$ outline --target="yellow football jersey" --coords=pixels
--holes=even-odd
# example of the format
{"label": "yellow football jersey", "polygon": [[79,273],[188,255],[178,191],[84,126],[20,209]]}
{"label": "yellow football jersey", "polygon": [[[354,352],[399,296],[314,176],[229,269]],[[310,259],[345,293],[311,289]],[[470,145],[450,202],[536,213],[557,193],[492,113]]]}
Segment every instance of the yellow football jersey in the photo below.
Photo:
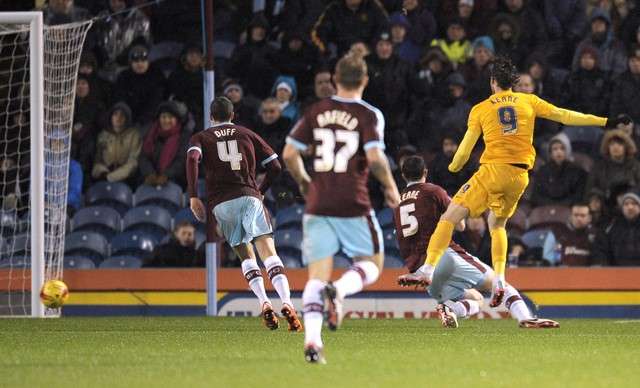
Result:
{"label": "yellow football jersey", "polygon": [[532,94],[519,93],[509,90],[496,93],[473,107],[469,115],[467,132],[449,168],[453,172],[459,171],[465,164],[478,138],[482,133],[485,144],[485,149],[480,160],[480,164],[495,163],[524,164],[532,169],[536,154],[533,144],[534,129],[536,116],[570,125],[605,126],[606,118],[588,115],[559,108]]}

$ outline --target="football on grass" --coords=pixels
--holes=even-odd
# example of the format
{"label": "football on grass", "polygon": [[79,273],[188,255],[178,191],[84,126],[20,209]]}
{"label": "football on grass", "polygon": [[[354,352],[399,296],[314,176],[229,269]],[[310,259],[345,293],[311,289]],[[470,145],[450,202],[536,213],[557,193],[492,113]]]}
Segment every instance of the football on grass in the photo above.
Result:
{"label": "football on grass", "polygon": [[63,282],[59,280],[50,280],[45,282],[41,290],[40,294],[40,298],[42,302],[46,307],[51,308],[58,308],[62,306],[67,299],[69,295],[69,291],[67,285]]}

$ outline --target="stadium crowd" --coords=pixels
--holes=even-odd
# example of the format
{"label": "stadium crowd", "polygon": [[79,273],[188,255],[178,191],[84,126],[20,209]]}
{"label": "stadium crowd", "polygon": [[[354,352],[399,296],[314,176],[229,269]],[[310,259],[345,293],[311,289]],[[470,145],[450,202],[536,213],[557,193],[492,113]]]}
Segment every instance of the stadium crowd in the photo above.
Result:
{"label": "stadium crowd", "polygon": [[[566,127],[539,118],[536,123],[535,145],[538,155],[527,192],[508,228],[511,234],[509,260],[512,265],[640,265],[640,162],[636,151],[640,135],[640,0],[262,0],[215,1],[216,95],[225,95],[235,104],[235,122],[258,132],[279,152],[292,126],[310,104],[335,94],[331,71],[338,57],[351,50],[365,55],[370,79],[363,98],[383,111],[386,123],[385,140],[401,187],[398,167],[404,157],[419,153],[430,163],[428,180],[443,187],[451,196],[473,174],[483,145],[476,147],[475,161],[454,175],[447,168],[466,129],[466,120],[472,106],[490,96],[489,67],[495,55],[509,55],[522,71],[516,90],[537,95],[558,106],[602,116],[631,115],[633,124],[606,131],[593,127]],[[199,1],[166,1],[137,9],[142,0],[49,0],[43,10],[47,24],[58,24],[96,17],[80,61],[70,157],[81,167],[81,178],[70,181],[70,193],[85,192],[99,181],[124,182],[134,191],[141,185],[162,186],[172,182],[185,189],[185,154],[191,134],[203,129],[203,58]],[[180,222],[173,238],[146,261],[150,266],[202,264],[202,259],[167,259],[167,253],[185,256],[185,245],[194,245],[193,229]],[[490,244],[486,219],[469,219],[467,230],[454,237],[482,260],[490,260]],[[303,200],[286,171],[274,185],[266,199],[274,214]],[[10,136],[19,133],[22,120],[19,113],[6,119],[8,129],[3,148],[20,147]],[[14,181],[8,175],[18,174],[19,161],[6,157],[0,165],[0,182]],[[14,187],[0,186],[5,210],[20,200]],[[380,189],[372,182],[370,190],[378,210],[384,203]],[[69,216],[81,209],[81,199],[69,200]],[[230,258],[223,265],[239,265]]]}

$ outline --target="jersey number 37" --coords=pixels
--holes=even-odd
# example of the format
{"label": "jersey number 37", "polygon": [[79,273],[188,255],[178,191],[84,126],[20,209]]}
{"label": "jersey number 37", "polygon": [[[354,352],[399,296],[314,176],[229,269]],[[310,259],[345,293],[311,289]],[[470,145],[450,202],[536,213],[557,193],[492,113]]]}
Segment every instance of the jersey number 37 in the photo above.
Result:
{"label": "jersey number 37", "polygon": [[[336,173],[343,173],[347,171],[349,161],[353,155],[357,152],[359,144],[359,132],[343,130],[334,130],[323,128],[317,128],[313,130],[314,140],[321,142],[316,147],[316,158],[314,161],[314,170],[317,172],[327,172],[332,171]],[[345,144],[336,151],[336,143],[342,143]]]}

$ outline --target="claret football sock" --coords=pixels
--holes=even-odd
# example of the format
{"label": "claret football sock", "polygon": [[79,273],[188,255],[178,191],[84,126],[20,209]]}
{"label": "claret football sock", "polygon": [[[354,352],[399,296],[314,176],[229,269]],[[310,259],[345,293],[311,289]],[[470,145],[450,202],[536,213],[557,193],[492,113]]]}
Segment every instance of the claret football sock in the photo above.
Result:
{"label": "claret football sock", "polygon": [[305,344],[313,344],[319,347],[322,347],[321,331],[323,322],[324,300],[323,302],[322,291],[327,283],[317,279],[309,279],[306,285],[302,295],[304,310]]}
{"label": "claret football sock", "polygon": [[469,317],[478,313],[479,311],[479,303],[474,300],[467,299],[455,302],[450,300],[443,303],[446,305],[455,313],[458,318],[462,318]]}
{"label": "claret football sock", "polygon": [[265,303],[270,303],[270,301],[267,297],[263,278],[262,273],[257,263],[256,259],[247,259],[243,260],[241,264],[242,272],[250,287],[259,300],[261,308]]}
{"label": "claret football sock", "polygon": [[490,231],[491,239],[491,245],[492,265],[495,273],[504,284],[505,275],[506,255],[507,257],[508,241],[507,234],[505,228],[499,227],[501,228],[496,228]]}
{"label": "claret football sock", "polygon": [[281,260],[278,256],[272,256],[264,259],[264,264],[272,284],[276,290],[283,304],[286,304],[293,307],[290,296],[290,288],[288,279],[284,272],[284,266]]}
{"label": "claret football sock", "polygon": [[350,295],[360,292],[364,287],[373,283],[378,279],[380,272],[376,264],[371,261],[365,260],[357,262],[344,273],[341,278],[334,282],[339,298],[343,298]]}
{"label": "claret football sock", "polygon": [[527,320],[532,318],[532,315],[519,293],[515,288],[508,284],[505,288],[505,307],[509,310],[512,317],[519,321]]}

